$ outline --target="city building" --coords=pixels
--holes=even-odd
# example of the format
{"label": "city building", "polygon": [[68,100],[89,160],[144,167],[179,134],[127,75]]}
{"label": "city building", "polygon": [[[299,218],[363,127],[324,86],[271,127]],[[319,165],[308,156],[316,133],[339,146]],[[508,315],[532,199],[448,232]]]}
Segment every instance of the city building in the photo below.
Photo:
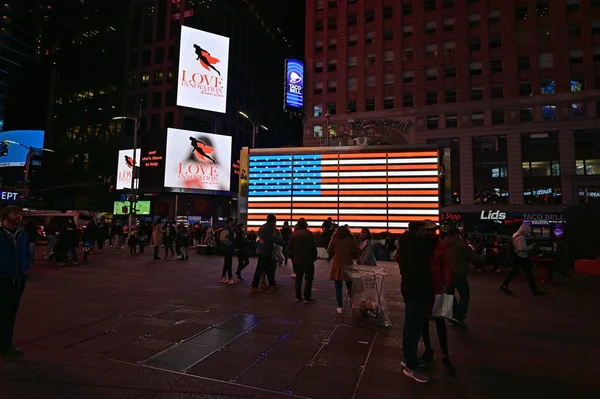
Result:
{"label": "city building", "polygon": [[[124,96],[125,114],[136,115],[141,101],[142,106],[140,136],[142,151],[153,150],[164,151],[167,128],[174,128],[232,136],[232,162],[237,161],[242,146],[250,146],[252,142],[252,124],[238,112],[243,112],[253,120],[268,127],[268,131],[261,130],[256,138],[257,146],[266,147],[282,141],[281,137],[293,127],[283,113],[284,61],[293,51],[276,19],[270,14],[267,1],[238,0],[133,0],[129,9],[126,88]],[[178,86],[177,82],[180,36],[183,25],[230,38],[228,83],[226,113],[219,113],[177,106],[176,101]],[[178,194],[166,192],[160,172],[151,175],[142,168],[140,175],[140,189],[144,195],[155,194],[155,210],[165,216],[185,215],[200,211],[217,216],[229,215],[236,196]],[[231,193],[237,193],[237,176],[232,175]],[[210,203],[210,208],[196,205]],[[300,122],[296,122],[300,131]],[[121,148],[133,148],[129,145]]]}
{"label": "city building", "polygon": [[392,143],[420,144],[433,143],[451,148],[452,168],[445,173],[454,195],[444,209],[449,214],[464,212],[481,215],[481,211],[560,213],[564,207],[600,197],[600,0],[551,0],[488,1],[480,0],[369,1],[363,0],[308,0],[306,4],[306,57],[304,146]]}

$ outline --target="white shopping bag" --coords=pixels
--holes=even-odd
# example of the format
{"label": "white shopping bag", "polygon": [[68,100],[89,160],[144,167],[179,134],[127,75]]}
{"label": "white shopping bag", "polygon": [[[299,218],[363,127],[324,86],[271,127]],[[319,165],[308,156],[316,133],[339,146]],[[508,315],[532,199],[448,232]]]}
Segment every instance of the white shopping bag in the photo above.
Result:
{"label": "white shopping bag", "polygon": [[451,319],[453,316],[453,306],[454,296],[444,293],[444,294],[435,296],[435,300],[432,311],[432,317]]}

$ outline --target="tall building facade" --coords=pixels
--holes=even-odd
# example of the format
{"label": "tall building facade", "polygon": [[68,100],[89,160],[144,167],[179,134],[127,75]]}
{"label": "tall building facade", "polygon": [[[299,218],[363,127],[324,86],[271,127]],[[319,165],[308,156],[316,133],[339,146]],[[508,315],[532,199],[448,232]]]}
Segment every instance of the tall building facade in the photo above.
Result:
{"label": "tall building facade", "polygon": [[559,212],[566,206],[600,197],[600,1],[568,0],[539,1],[427,0],[417,2],[406,0],[307,0],[304,145],[345,145],[352,143],[438,144],[451,149],[452,169],[445,174],[453,194],[452,200],[445,204],[447,212],[492,210]]}

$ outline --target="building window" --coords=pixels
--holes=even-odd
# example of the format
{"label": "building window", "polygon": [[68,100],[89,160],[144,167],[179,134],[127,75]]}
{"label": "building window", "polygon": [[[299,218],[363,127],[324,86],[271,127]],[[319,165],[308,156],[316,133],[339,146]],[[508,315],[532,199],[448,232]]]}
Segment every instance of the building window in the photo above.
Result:
{"label": "building window", "polygon": [[529,16],[528,10],[528,6],[526,5],[517,5],[515,8],[515,19],[518,20],[526,20]]}
{"label": "building window", "polygon": [[[403,74],[403,82],[404,84],[413,83],[414,79],[414,73],[411,71],[404,71]],[[600,83],[600,78],[598,80]]]}
{"label": "building window", "polygon": [[347,24],[350,26],[356,25],[357,23],[357,14],[349,14],[348,17]]}
{"label": "building window", "polygon": [[161,107],[162,99],[162,92],[158,91],[157,92],[153,92],[152,97],[152,107],[155,108],[159,108]]}
{"label": "building window", "polygon": [[493,74],[502,73],[503,71],[503,64],[501,59],[499,60],[491,60],[490,63],[490,72]]}
{"label": "building window", "polygon": [[323,83],[321,82],[314,84],[314,94],[322,94],[323,92]]}
{"label": "building window", "polygon": [[528,123],[533,122],[533,108],[520,108],[519,112],[520,122],[523,123]]}
{"label": "building window", "polygon": [[570,64],[572,65],[579,64],[583,64],[583,50],[579,49],[575,50],[571,50],[569,53]]}
{"label": "building window", "polygon": [[438,24],[434,21],[430,21],[425,23],[425,34],[435,34],[437,25]]}
{"label": "building window", "polygon": [[522,57],[518,57],[518,70],[520,71],[525,70],[529,70],[530,68],[530,57],[528,56],[520,56]]}
{"label": "building window", "polygon": [[366,79],[366,86],[367,88],[371,88],[375,87],[376,83],[376,76],[373,74],[369,75],[368,75]]}
{"label": "building window", "polygon": [[493,109],[491,110],[491,114],[492,124],[494,125],[499,124],[503,124],[505,121],[505,113],[504,109]]}
{"label": "building window", "polygon": [[483,100],[483,89],[478,87],[474,87],[472,88],[471,89],[471,101],[479,101]]}
{"label": "building window", "polygon": [[494,99],[499,99],[503,98],[503,85],[499,84],[500,85],[492,85],[491,90],[491,98]]}
{"label": "building window", "polygon": [[328,39],[328,50],[336,50],[337,46],[337,38],[332,38]]}
{"label": "building window", "polygon": [[426,104],[429,105],[434,105],[438,103],[438,93],[434,91],[435,92],[426,92]]}
{"label": "building window", "polygon": [[409,61],[413,60],[414,52],[413,54],[413,49],[407,49],[403,50],[403,61]]}
{"label": "building window", "polygon": [[428,12],[429,11],[434,11],[436,7],[436,0],[424,0],[424,11]]}
{"label": "building window", "polygon": [[352,113],[357,112],[357,101],[355,100],[348,100],[347,105],[347,111],[348,113]]}
{"label": "building window", "polygon": [[324,42],[322,40],[319,40],[315,41],[315,51],[316,53],[323,52],[324,48]]}
{"label": "building window", "polygon": [[454,31],[455,27],[455,19],[453,18],[447,18],[443,20],[443,27],[444,31],[449,32],[450,32]]}
{"label": "building window", "polygon": [[414,95],[412,94],[404,94],[403,97],[403,107],[413,107],[414,105]]}
{"label": "building window", "polygon": [[470,14],[468,17],[468,26],[471,28],[475,27],[480,26],[481,22],[481,16],[478,14]]}
{"label": "building window", "polygon": [[551,53],[541,53],[543,54],[539,54],[539,65],[541,69],[544,69],[553,68],[553,54]]}
{"label": "building window", "polygon": [[494,11],[490,11],[488,15],[488,21],[490,25],[493,24],[500,23],[501,19],[501,12],[498,10],[492,10]]}
{"label": "building window", "polygon": [[348,36],[348,47],[353,47],[357,45],[357,35],[355,34],[353,34]]}
{"label": "building window", "polygon": [[327,25],[329,30],[332,30],[337,29],[337,18],[335,17],[329,17],[328,19],[328,23]]}
{"label": "building window", "polygon": [[335,115],[337,111],[336,104],[335,102],[329,102],[326,104],[327,112],[331,115]]}
{"label": "building window", "polygon": [[457,128],[458,126],[458,119],[456,114],[446,114],[445,119],[445,127],[448,128]]}
{"label": "building window", "polygon": [[151,73],[143,71],[141,75],[141,86],[148,86],[150,79],[150,74]]}
{"label": "building window", "polygon": [[322,104],[318,104],[313,106],[313,116],[323,116],[323,108]]}
{"label": "building window", "polygon": [[384,109],[393,109],[395,105],[394,102],[394,97],[392,96],[386,96],[388,97],[384,97]]}
{"label": "building window", "polygon": [[384,62],[386,63],[395,61],[394,60],[394,51],[392,50],[388,50],[384,51],[384,56],[383,54]]}
{"label": "building window", "polygon": [[403,29],[403,37],[408,38],[408,37],[412,37],[413,33],[413,26],[409,26],[404,26]]}
{"label": "building window", "polygon": [[[581,36],[581,25],[571,25],[568,27],[568,31],[569,37],[574,39],[576,38],[580,38]],[[592,34],[598,33],[599,30],[600,32],[600,27],[594,27],[594,23],[596,23],[599,21],[593,21],[592,24]],[[594,32],[594,30],[595,29],[598,31]]]}
{"label": "building window", "polygon": [[444,68],[444,78],[446,79],[455,78],[456,76],[456,68],[453,66],[449,66]]}
{"label": "building window", "polygon": [[387,28],[384,28],[384,41],[388,41],[393,40],[393,28],[389,27],[385,27]]}
{"label": "building window", "polygon": [[471,120],[472,126],[483,126],[484,124],[484,112],[482,111],[476,111],[471,113]]}
{"label": "building window", "polygon": [[365,16],[365,22],[374,22],[375,18],[375,11],[372,9],[368,10],[367,9]]}
{"label": "building window", "polygon": [[542,119],[546,121],[552,121],[556,119],[556,105],[544,105],[541,107]]}
{"label": "building window", "polygon": [[164,47],[159,47],[161,48],[157,48],[155,52],[155,64],[160,64],[164,62],[164,59],[165,51]]}
{"label": "building window", "polygon": [[489,48],[492,49],[500,49],[502,45],[501,40],[501,36],[499,35],[493,34],[489,36]]}
{"label": "building window", "polygon": [[550,6],[549,1],[538,1],[538,2],[536,6],[536,13],[538,17],[543,18],[550,16]]}
{"label": "building window", "polygon": [[523,173],[524,177],[531,177],[554,176],[560,176],[560,168],[559,161],[555,160],[556,161],[540,161],[524,162],[522,163]]}
{"label": "building window", "polygon": [[[596,20],[591,22],[591,31],[592,35],[595,35],[600,34],[600,20]],[[581,28],[579,25],[580,31],[581,34]]]}
{"label": "building window", "polygon": [[457,101],[457,91],[455,90],[445,90],[445,103],[456,103]]}
{"label": "building window", "polygon": [[333,93],[337,92],[337,81],[328,81],[327,86],[327,92],[329,93]]}
{"label": "building window", "polygon": [[532,91],[532,83],[530,82],[520,82],[519,85],[519,96],[530,96],[533,94]]}
{"label": "building window", "polygon": [[427,69],[426,70],[426,80],[429,81],[436,81],[437,79],[438,74],[437,73],[437,68],[429,68]]}
{"label": "building window", "polygon": [[431,130],[438,129],[438,116],[428,116],[427,119],[426,126],[428,130]]}
{"label": "building window", "polygon": [[328,64],[327,68],[328,72],[332,72],[337,70],[337,60],[331,60],[327,62],[329,63]]}
{"label": "building window", "polygon": [[375,64],[375,54],[373,53],[369,53],[368,55],[367,53],[365,60],[365,64],[367,67],[376,65]]}
{"label": "building window", "polygon": [[314,71],[315,73],[319,73],[323,72],[323,69],[324,65],[323,61],[316,61],[314,64]]}
{"label": "building window", "polygon": [[154,71],[154,85],[158,85],[162,84],[163,78],[163,70],[161,69]]}
{"label": "building window", "polygon": [[349,56],[348,59],[347,64],[348,68],[352,68],[357,66],[357,56]]}
{"label": "building window", "polygon": [[323,127],[319,125],[313,127],[313,137],[323,137]]}
{"label": "building window", "polygon": [[425,56],[428,58],[433,58],[437,57],[437,46],[436,44],[432,44],[430,45],[426,45],[425,48]]}
{"label": "building window", "polygon": [[454,0],[443,0],[443,2],[442,4],[444,9],[453,8],[454,6]]}
{"label": "building window", "polygon": [[539,29],[538,30],[538,39],[540,43],[548,42],[551,41],[551,32],[549,27],[543,27]]}
{"label": "building window", "polygon": [[598,47],[597,47],[593,49],[593,62],[599,62],[600,60],[600,48]]}
{"label": "building window", "polygon": [[385,19],[389,19],[393,18],[393,7],[389,6],[385,6],[383,10],[383,18]]}
{"label": "building window", "polygon": [[580,10],[580,0],[567,0],[566,3],[566,9],[567,13],[569,13],[576,12]]}
{"label": "building window", "polygon": [[331,9],[337,8],[337,0],[329,0],[328,3],[328,8]]}
{"label": "building window", "polygon": [[407,16],[412,14],[412,3],[410,2],[404,2],[402,5],[402,14],[403,16]]}
{"label": "building window", "polygon": [[357,86],[357,78],[348,78],[347,81],[347,90],[350,91],[356,91],[358,87]]}
{"label": "building window", "polygon": [[394,73],[385,73],[384,76],[384,86],[392,86],[394,85],[395,77]]}
{"label": "building window", "polygon": [[482,75],[482,63],[480,62],[470,63],[470,76],[478,76]]}
{"label": "building window", "polygon": [[375,109],[375,98],[367,98],[366,101],[366,111],[374,111]]}
{"label": "building window", "polygon": [[457,53],[456,46],[456,42],[452,41],[450,41],[444,43],[444,54],[447,55],[453,55]]}
{"label": "building window", "polygon": [[323,20],[317,20],[315,21],[314,30],[317,32],[323,31],[324,27]]}
{"label": "building window", "polygon": [[576,160],[576,171],[577,175],[600,175],[600,159],[589,159],[585,160]]}
{"label": "building window", "polygon": [[324,8],[324,6],[325,0],[315,0],[315,10],[318,11],[323,10]]}
{"label": "building window", "polygon": [[369,31],[371,32],[367,32],[365,38],[365,42],[368,46],[368,44],[373,44],[374,42],[375,36],[375,32],[373,31]]}
{"label": "building window", "polygon": [[481,49],[481,41],[479,38],[475,38],[470,40],[469,47],[470,51],[480,51]]}

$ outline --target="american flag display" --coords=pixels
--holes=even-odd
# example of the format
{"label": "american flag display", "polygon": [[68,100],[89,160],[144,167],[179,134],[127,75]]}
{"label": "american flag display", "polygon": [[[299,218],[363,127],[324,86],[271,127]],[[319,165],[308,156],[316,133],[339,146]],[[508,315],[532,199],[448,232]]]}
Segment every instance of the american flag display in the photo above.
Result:
{"label": "american flag display", "polygon": [[279,227],[286,220],[293,226],[299,218],[305,218],[312,229],[319,228],[329,216],[337,225],[348,225],[353,233],[358,233],[362,227],[368,227],[373,233],[389,231],[394,234],[403,233],[409,222],[429,219],[438,222],[439,215],[438,151],[434,150],[405,151],[278,154],[266,155],[250,155],[248,181],[248,225],[250,230],[265,223],[268,214],[272,213],[277,216]]}

